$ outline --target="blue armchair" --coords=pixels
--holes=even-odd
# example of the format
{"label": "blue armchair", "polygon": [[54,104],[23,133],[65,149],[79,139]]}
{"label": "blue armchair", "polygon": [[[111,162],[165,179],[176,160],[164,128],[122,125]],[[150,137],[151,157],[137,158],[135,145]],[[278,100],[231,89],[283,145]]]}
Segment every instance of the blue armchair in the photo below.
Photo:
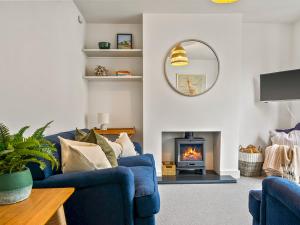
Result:
{"label": "blue armchair", "polygon": [[[83,172],[78,172],[62,174],[60,167],[58,171],[52,171],[49,164],[45,170],[41,171],[36,164],[29,165],[33,176],[34,181],[33,188],[70,187],[75,187],[75,192],[64,205],[66,217],[68,225],[155,225],[155,219],[154,215],[159,212],[160,206],[160,200],[158,191],[154,159],[151,154],[142,154],[142,149],[138,143],[134,143],[138,152],[139,150],[140,155],[126,158],[121,158],[118,160],[119,166],[115,168],[91,171]],[[69,139],[74,139],[74,131],[69,131],[45,137],[55,144],[58,151],[56,156],[59,161],[61,159],[60,154],[61,149],[58,138],[60,136]]]}
{"label": "blue armchair", "polygon": [[268,177],[263,182],[263,186],[262,191],[256,191],[252,190],[249,194],[249,210],[253,218],[253,225],[296,225],[300,224],[300,186],[292,182],[282,178],[276,177]]}

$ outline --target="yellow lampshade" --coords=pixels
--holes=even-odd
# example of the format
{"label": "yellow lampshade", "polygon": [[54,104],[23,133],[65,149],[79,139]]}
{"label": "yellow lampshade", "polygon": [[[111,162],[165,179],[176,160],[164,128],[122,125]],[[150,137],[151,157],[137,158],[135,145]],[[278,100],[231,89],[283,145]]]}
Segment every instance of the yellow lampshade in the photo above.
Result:
{"label": "yellow lampshade", "polygon": [[179,44],[174,48],[172,49],[171,54],[171,65],[174,66],[184,66],[189,64],[188,57],[187,57],[185,49]]}
{"label": "yellow lampshade", "polygon": [[210,0],[213,2],[219,4],[228,4],[237,2],[240,0]]}

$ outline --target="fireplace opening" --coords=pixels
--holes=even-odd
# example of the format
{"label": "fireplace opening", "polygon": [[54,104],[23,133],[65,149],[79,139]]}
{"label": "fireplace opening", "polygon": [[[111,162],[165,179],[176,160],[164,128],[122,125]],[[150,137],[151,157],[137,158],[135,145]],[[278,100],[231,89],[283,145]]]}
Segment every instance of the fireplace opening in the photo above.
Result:
{"label": "fireplace opening", "polygon": [[203,159],[203,146],[198,144],[184,144],[180,145],[180,160],[183,161],[202,161]]}
{"label": "fireplace opening", "polygon": [[184,138],[175,138],[175,159],[177,174],[181,172],[182,171],[193,171],[197,173],[199,173],[206,174],[205,165],[205,139],[203,138],[194,137],[193,133],[191,132],[186,132]]}

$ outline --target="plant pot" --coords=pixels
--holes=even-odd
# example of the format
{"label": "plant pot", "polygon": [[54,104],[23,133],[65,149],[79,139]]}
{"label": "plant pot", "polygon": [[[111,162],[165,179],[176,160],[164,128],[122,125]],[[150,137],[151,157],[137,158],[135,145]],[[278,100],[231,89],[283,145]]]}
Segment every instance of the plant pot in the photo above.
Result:
{"label": "plant pot", "polygon": [[8,174],[0,175],[0,205],[3,204],[12,204],[26,199],[30,196],[33,182],[32,177],[30,170],[27,167],[25,170]]}
{"label": "plant pot", "polygon": [[108,42],[98,42],[99,49],[110,49],[110,45],[112,45]]}

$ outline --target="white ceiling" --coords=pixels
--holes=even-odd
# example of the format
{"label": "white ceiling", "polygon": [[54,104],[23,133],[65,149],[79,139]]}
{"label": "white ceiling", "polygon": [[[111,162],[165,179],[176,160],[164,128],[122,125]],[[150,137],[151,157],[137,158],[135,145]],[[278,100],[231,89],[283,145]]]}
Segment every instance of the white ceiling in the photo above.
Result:
{"label": "white ceiling", "polygon": [[85,18],[87,22],[94,23],[142,23],[142,13],[242,13],[245,22],[259,22],[286,23],[293,22],[300,19],[300,0],[240,0],[238,3],[225,5],[218,5],[213,3],[209,0],[73,0]]}

